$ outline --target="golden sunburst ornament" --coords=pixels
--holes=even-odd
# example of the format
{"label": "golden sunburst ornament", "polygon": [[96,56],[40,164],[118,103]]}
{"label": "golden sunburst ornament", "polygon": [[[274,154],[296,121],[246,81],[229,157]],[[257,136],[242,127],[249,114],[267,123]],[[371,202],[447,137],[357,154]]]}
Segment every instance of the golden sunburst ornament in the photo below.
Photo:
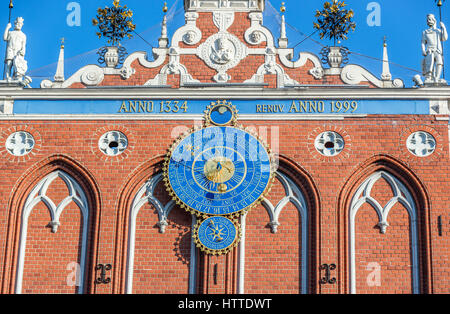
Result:
{"label": "golden sunburst ornament", "polygon": [[242,234],[240,225],[236,220],[232,220],[225,217],[218,216],[214,216],[206,219],[198,221],[194,229],[193,237],[197,247],[201,249],[204,252],[210,255],[223,255],[228,253],[235,248],[239,244]]}

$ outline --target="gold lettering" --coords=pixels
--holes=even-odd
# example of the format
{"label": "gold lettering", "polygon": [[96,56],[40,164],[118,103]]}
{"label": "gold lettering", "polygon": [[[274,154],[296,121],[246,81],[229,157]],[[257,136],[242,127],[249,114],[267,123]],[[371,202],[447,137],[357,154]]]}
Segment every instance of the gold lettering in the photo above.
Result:
{"label": "gold lettering", "polygon": [[128,112],[132,112],[136,113],[136,108],[137,110],[136,105],[137,105],[136,102],[130,101],[129,100],[130,107],[130,111]]}
{"label": "gold lettering", "polygon": [[139,103],[139,111],[138,111],[140,114],[142,109],[142,112],[146,112],[146,101],[141,101],[137,102]]}
{"label": "gold lettering", "polygon": [[289,113],[290,113],[294,110],[296,111],[294,112],[299,112],[299,111],[296,105],[295,101],[292,101],[292,104],[290,108]]}
{"label": "gold lettering", "polygon": [[173,102],[175,109],[171,110],[175,113],[177,113],[180,109],[179,105],[179,101],[173,101]]}
{"label": "gold lettering", "polygon": [[310,113],[318,111],[317,110],[316,101],[310,101],[308,102],[309,104],[309,111]]}
{"label": "gold lettering", "polygon": [[[327,105],[325,101],[311,100],[293,100],[288,110],[286,104],[256,104],[256,113],[318,113],[324,113]],[[117,113],[153,113],[155,109],[155,105],[154,101],[132,100],[123,100]],[[188,101],[166,100],[164,101],[160,101],[160,112],[163,113],[188,113]],[[358,110],[358,101],[338,100],[336,101],[330,101],[331,109],[331,113],[348,112],[354,112]],[[286,112],[284,109],[286,106]]]}
{"label": "gold lettering", "polygon": [[322,113],[324,112],[325,108],[325,103],[323,101],[319,101],[318,104],[319,104],[318,109],[319,112]]}
{"label": "gold lettering", "polygon": [[358,102],[354,101],[351,102],[351,103],[352,113],[356,111],[358,108]]}
{"label": "gold lettering", "polygon": [[186,100],[180,108],[181,109],[183,109],[185,113],[188,111],[188,103]]}
{"label": "gold lettering", "polygon": [[147,109],[146,111],[150,113],[153,112],[154,108],[154,104],[153,101],[148,101],[147,104]]}
{"label": "gold lettering", "polygon": [[300,112],[307,112],[307,105],[305,101],[305,103],[302,101],[299,102],[300,108]]}
{"label": "gold lettering", "polygon": [[122,113],[122,111],[126,113],[127,113],[129,112],[127,106],[126,107],[126,103],[124,100],[123,102],[120,109],[118,113]]}

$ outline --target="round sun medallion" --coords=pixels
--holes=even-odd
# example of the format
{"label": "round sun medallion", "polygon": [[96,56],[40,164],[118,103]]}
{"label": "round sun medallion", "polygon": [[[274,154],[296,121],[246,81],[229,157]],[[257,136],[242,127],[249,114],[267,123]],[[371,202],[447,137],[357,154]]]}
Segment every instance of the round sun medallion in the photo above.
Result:
{"label": "round sun medallion", "polygon": [[238,225],[228,218],[219,216],[214,216],[196,224],[194,232],[194,237],[197,247],[211,255],[219,255],[228,253],[231,250],[239,243],[240,235],[240,231]]}

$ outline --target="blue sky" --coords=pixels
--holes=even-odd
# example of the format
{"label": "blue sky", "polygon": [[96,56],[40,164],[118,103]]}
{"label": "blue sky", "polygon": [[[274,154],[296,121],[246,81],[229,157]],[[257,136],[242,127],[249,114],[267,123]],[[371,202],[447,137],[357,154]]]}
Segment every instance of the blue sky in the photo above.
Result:
{"label": "blue sky", "polygon": [[[96,8],[111,4],[113,0],[41,0],[37,1],[23,0],[14,0],[13,19],[21,15],[25,20],[24,31],[28,38],[26,58],[29,64],[29,72],[33,79],[33,87],[37,87],[44,78],[52,78],[55,72],[61,38],[65,37],[66,79],[81,66],[97,62],[96,50],[105,45],[105,41],[95,35],[96,31],[91,22],[96,13]],[[381,74],[381,65],[383,37],[387,36],[391,66],[391,71],[394,77],[403,79],[407,86],[411,86],[413,76],[419,71],[422,58],[421,51],[421,33],[426,27],[426,14],[431,13],[439,16],[434,0],[347,0],[348,7],[355,11],[356,31],[342,44],[355,53],[350,56],[350,63],[363,65],[379,78]],[[156,0],[120,0],[134,11],[134,21],[137,26],[136,30],[148,43],[137,36],[123,43],[130,53],[136,51],[151,51],[151,45],[157,46],[157,40],[160,34],[160,24],[163,16],[162,9],[164,1]],[[313,26],[315,11],[322,7],[324,0],[285,0],[287,8],[286,20],[289,25],[288,29],[289,47],[293,47],[314,31]],[[184,23],[183,0],[167,0],[169,11],[169,36]],[[282,0],[268,0],[264,23],[278,38],[279,28],[279,10]],[[333,44],[326,40],[321,40],[316,34],[295,47],[295,52],[306,51],[319,54],[322,46]],[[380,25],[368,26],[367,19],[372,10],[366,9],[372,1],[380,5]],[[73,12],[66,9],[72,1],[80,5],[80,25],[69,25],[67,18]],[[8,20],[8,8],[9,0],[0,0],[0,26],[2,34]],[[443,20],[446,24],[450,8],[450,1],[443,6]],[[446,45],[445,55],[447,58],[450,45]],[[5,44],[2,40],[0,50],[5,51]],[[449,76],[450,62],[445,71]]]}

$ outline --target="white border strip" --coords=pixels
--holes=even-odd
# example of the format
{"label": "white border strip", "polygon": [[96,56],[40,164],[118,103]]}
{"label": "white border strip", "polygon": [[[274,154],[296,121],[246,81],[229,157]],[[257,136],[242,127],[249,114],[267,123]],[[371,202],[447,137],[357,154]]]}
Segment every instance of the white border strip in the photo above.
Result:
{"label": "white border strip", "polygon": [[395,88],[341,88],[339,87],[333,88],[325,86],[321,88],[298,89],[294,88],[275,89],[257,88],[182,88],[178,89],[168,88],[161,89],[143,88],[123,88],[119,87],[115,88],[65,89],[22,89],[18,90],[4,89],[0,89],[0,98],[13,100],[18,99],[123,99],[129,100],[146,98],[177,99],[185,98],[206,99],[224,98],[229,100],[238,99],[290,99],[294,98],[311,99],[386,99],[427,100],[434,99],[438,100],[450,98],[450,88],[446,87],[438,88],[405,88],[401,89]]}

